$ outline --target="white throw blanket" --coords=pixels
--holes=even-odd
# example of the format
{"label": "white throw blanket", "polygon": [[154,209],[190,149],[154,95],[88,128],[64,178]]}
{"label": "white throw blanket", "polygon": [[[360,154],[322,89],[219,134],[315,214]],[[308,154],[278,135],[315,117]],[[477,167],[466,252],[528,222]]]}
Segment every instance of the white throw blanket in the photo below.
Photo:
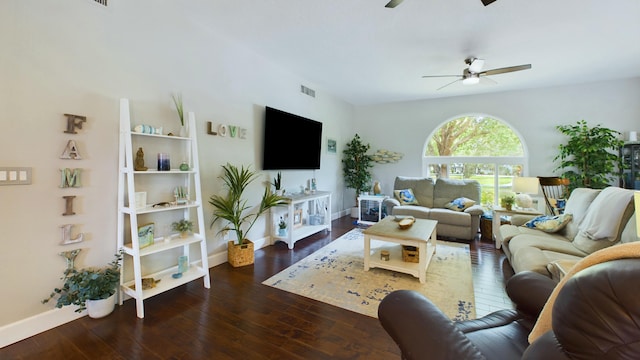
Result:
{"label": "white throw blanket", "polygon": [[590,205],[586,215],[579,227],[580,234],[592,240],[614,240],[617,235],[621,221],[622,216],[633,196],[634,191],[611,186],[602,190]]}

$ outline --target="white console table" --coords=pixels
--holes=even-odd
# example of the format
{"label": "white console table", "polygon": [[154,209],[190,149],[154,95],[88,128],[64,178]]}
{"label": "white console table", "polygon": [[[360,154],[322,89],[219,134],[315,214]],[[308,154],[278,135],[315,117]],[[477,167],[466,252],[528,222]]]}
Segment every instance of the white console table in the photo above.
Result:
{"label": "white console table", "polygon": [[[283,241],[287,244],[289,249],[293,249],[295,242],[299,240],[324,230],[331,231],[331,192],[317,191],[315,193],[307,194],[296,194],[285,196],[288,199],[287,210],[283,212],[281,207],[276,207],[271,209],[271,213],[273,228],[272,235],[275,240]],[[278,231],[278,224],[280,217],[284,218],[287,225],[287,232],[286,236],[281,236]]]}

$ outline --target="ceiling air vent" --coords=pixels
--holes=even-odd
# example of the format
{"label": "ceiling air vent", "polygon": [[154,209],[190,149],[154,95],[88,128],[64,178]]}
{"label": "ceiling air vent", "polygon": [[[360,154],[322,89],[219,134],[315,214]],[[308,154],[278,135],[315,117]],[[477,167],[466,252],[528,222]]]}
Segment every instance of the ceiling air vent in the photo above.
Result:
{"label": "ceiling air vent", "polygon": [[315,98],[315,90],[309,88],[303,85],[301,85],[301,92],[307,95]]}
{"label": "ceiling air vent", "polygon": [[107,1],[109,0],[94,0],[95,2],[104,6],[107,6]]}

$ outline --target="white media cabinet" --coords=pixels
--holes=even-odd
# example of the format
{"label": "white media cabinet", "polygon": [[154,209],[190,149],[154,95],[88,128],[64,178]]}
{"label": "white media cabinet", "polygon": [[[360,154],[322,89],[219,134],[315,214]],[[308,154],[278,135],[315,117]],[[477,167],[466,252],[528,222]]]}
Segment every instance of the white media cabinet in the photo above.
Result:
{"label": "white media cabinet", "polygon": [[[286,195],[285,197],[288,201],[286,211],[283,211],[283,207],[276,207],[271,209],[272,221],[273,227],[272,235],[275,240],[287,243],[289,249],[293,249],[295,242],[299,240],[324,230],[331,231],[331,192],[317,191],[315,193]],[[277,224],[281,216],[287,224],[287,231],[286,236],[279,235]]]}

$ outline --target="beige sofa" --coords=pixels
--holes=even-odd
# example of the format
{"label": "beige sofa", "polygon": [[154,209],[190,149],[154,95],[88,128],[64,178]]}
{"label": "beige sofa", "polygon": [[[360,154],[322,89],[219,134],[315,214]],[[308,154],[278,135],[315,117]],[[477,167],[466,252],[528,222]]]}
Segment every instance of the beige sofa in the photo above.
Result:
{"label": "beige sofa", "polygon": [[[554,233],[547,232],[522,226],[531,217],[513,216],[510,225],[502,225],[496,235],[502,239],[503,249],[509,262],[516,273],[528,270],[540,273],[558,280],[562,276],[561,272],[589,254],[601,249],[623,242],[637,241],[633,200],[633,191],[616,188],[611,188],[607,191],[582,188],[577,188],[571,194],[566,205],[565,214],[572,214],[572,219],[564,228]],[[595,240],[585,234],[586,221],[600,218],[605,219],[610,228],[611,237]],[[629,197],[629,201],[611,196],[613,191],[622,196]],[[620,210],[618,214],[610,210],[610,205],[615,204]]]}
{"label": "beige sofa", "polygon": [[[384,201],[389,215],[408,215],[417,218],[437,220],[438,222],[436,231],[438,236],[449,237],[468,240],[473,240],[478,233],[480,217],[483,213],[483,209],[480,205],[481,188],[479,182],[471,180],[438,179],[434,182],[431,178],[409,177],[400,176],[395,179],[394,190],[412,189],[418,204],[414,205],[403,205],[395,198],[390,198]],[[464,197],[473,200],[475,204],[461,211],[456,211],[445,208],[448,203],[460,197]]]}

